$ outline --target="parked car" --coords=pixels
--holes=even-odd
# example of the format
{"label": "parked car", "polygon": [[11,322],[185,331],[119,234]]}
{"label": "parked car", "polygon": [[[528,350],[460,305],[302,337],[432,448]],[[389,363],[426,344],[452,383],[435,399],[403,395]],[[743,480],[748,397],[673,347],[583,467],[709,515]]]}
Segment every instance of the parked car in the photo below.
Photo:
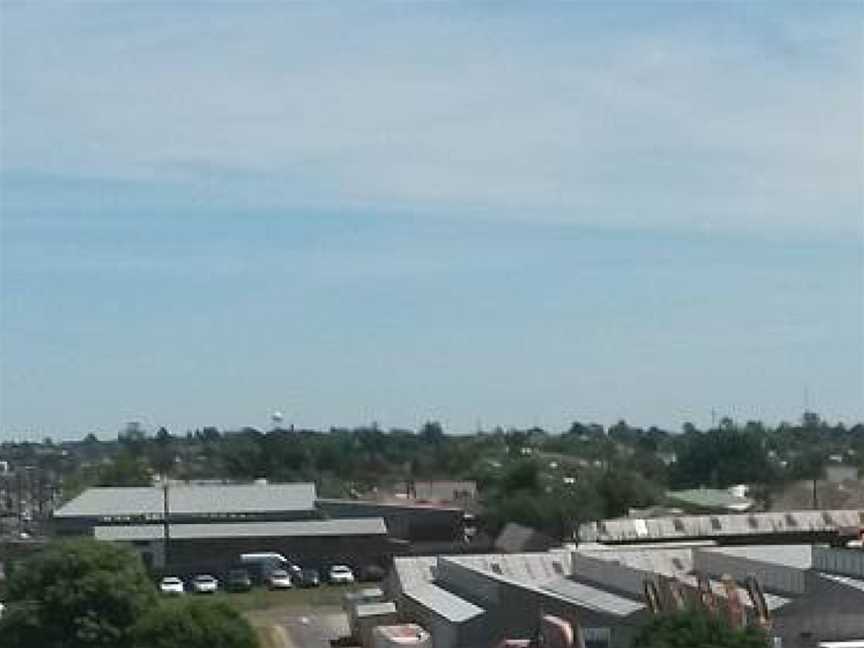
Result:
{"label": "parked car", "polygon": [[290,574],[286,570],[278,569],[271,572],[267,579],[267,583],[270,589],[290,589],[293,585]]}
{"label": "parked car", "polygon": [[177,577],[169,576],[161,579],[159,586],[160,593],[167,595],[180,595],[184,594],[184,585],[182,580]]}
{"label": "parked car", "polygon": [[0,603],[0,618],[1,620],[5,609],[5,606],[3,602],[1,600]]}
{"label": "parked car", "polygon": [[201,594],[212,594],[217,592],[218,588],[218,582],[216,578],[208,574],[202,574],[194,577],[192,581],[192,588],[193,592]]}
{"label": "parked car", "polygon": [[320,578],[317,570],[309,568],[302,568],[296,579],[297,584],[301,587],[307,588],[310,587],[318,587],[320,584]]}
{"label": "parked car", "polygon": [[351,568],[345,565],[332,565],[328,571],[328,581],[332,584],[352,584],[355,582],[355,578]]}
{"label": "parked car", "polygon": [[225,580],[225,589],[234,592],[249,591],[252,586],[252,581],[248,572],[244,569],[233,569],[229,571]]}

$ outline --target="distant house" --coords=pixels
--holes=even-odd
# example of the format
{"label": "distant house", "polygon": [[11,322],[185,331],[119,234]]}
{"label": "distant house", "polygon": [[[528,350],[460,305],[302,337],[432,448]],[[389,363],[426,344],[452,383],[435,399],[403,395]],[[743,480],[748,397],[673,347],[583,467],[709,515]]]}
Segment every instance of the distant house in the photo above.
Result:
{"label": "distant house", "polygon": [[421,502],[466,504],[475,501],[478,493],[475,481],[436,480],[430,481],[415,481],[411,483],[409,496],[416,500]]}
{"label": "distant house", "polygon": [[856,466],[843,465],[837,464],[839,465],[828,465],[825,470],[826,480],[831,483],[841,483],[847,481],[855,481],[859,479],[859,470]]}
{"label": "distant house", "polygon": [[735,492],[720,489],[700,488],[695,489],[667,492],[667,498],[672,504],[688,511],[699,512],[715,512],[728,513],[749,511],[754,505],[754,501]]}

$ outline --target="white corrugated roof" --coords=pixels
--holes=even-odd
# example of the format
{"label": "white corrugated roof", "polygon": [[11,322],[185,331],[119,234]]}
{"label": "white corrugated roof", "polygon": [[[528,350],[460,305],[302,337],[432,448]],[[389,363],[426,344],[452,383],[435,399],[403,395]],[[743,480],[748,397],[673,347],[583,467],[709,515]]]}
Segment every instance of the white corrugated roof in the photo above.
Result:
{"label": "white corrugated roof", "polygon": [[809,569],[812,565],[812,550],[810,545],[748,545],[746,546],[737,546],[719,547],[701,550],[713,553],[718,553],[744,559],[786,566],[798,569]]}
{"label": "white corrugated roof", "polygon": [[623,518],[606,520],[582,525],[579,530],[580,537],[587,541],[611,541],[616,542],[713,537],[736,535],[750,535],[832,531],[841,527],[855,527],[859,525],[864,511],[850,509],[846,510],[810,510],[722,515],[687,515],[640,519]]}
{"label": "white corrugated roof", "polygon": [[[293,511],[310,511],[315,509],[316,492],[314,483],[291,483],[289,484],[193,485],[172,486],[169,490],[169,509],[171,514],[182,515],[215,515],[235,513],[255,513]],[[164,504],[162,487],[98,487],[89,489],[54,512],[54,518],[81,517],[162,516]]]}
{"label": "white corrugated roof", "polygon": [[571,561],[569,552],[556,550],[546,552],[533,552],[513,554],[453,555],[445,557],[448,561],[493,575],[498,575],[520,583],[544,583],[554,581],[572,573]]}
{"label": "white corrugated roof", "polygon": [[568,579],[560,579],[554,582],[544,585],[540,589],[554,595],[558,598],[564,599],[586,609],[621,617],[627,616],[641,610],[645,607],[643,603],[588,585]]}
{"label": "white corrugated roof", "polygon": [[[170,539],[194,539],[248,537],[297,537],[359,535],[386,535],[387,531],[383,518],[358,518],[354,519],[319,520],[284,522],[248,522],[203,524],[170,524]],[[164,528],[161,524],[118,526],[99,526],[94,529],[95,539],[109,541],[133,541],[156,540],[163,538]]]}
{"label": "white corrugated roof", "polygon": [[484,613],[483,609],[464,599],[434,584],[427,584],[405,592],[405,595],[436,614],[454,623],[464,622]]}
{"label": "white corrugated roof", "polygon": [[690,573],[693,569],[693,554],[692,547],[665,547],[659,548],[637,546],[609,547],[601,550],[577,548],[579,554],[607,561],[612,561],[628,567],[652,572],[669,576],[677,576]]}
{"label": "white corrugated roof", "polygon": [[434,579],[434,570],[439,559],[435,556],[418,556],[416,557],[394,557],[393,564],[393,568],[398,579],[399,585],[402,591],[407,591],[419,586],[431,583]]}

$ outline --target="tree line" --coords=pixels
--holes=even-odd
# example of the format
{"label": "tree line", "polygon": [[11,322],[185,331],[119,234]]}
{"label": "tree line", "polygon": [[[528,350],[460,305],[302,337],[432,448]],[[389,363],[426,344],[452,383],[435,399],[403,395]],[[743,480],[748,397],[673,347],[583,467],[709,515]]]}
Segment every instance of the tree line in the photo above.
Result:
{"label": "tree line", "polygon": [[208,426],[177,435],[161,428],[151,435],[138,428],[124,430],[107,442],[90,435],[77,442],[0,445],[0,457],[16,463],[31,462],[57,475],[64,500],[93,485],[148,485],[156,474],[166,474],[175,479],[314,481],[324,497],[357,497],[377,488],[402,489],[410,479],[471,479],[477,481],[483,506],[482,524],[491,534],[508,521],[522,522],[558,537],[567,537],[578,522],[626,514],[628,510],[662,503],[668,490],[705,486],[721,488],[740,483],[757,485],[756,493],[778,489],[790,481],[818,478],[828,463],[837,459],[860,467],[864,458],[864,425],[830,424],[809,411],[797,423],[768,426],[755,420],[741,424],[726,418],[706,431],[686,422],[680,432],[631,426],[622,420],[607,428],[595,423],[575,421],[567,430],[556,434],[539,428],[496,430],[464,435],[447,434],[441,424],[431,420],[418,429],[334,428],[326,431],[277,427],[266,432],[251,428],[227,431]]}

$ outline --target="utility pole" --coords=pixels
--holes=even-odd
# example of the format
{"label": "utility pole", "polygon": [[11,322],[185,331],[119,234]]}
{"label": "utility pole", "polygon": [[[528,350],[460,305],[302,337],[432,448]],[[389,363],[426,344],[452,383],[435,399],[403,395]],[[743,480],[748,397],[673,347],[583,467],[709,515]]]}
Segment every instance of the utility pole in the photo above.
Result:
{"label": "utility pole", "polygon": [[814,476],[812,486],[812,502],[814,510],[818,509],[817,484],[817,478],[818,477]]}
{"label": "utility pole", "polygon": [[169,482],[166,474],[164,477],[163,490],[163,555],[164,565],[167,569],[169,563],[170,528],[169,513]]}
{"label": "utility pole", "polygon": [[20,469],[16,471],[16,506],[18,522],[18,526],[19,538],[21,533],[23,533],[23,522],[22,499],[22,473]]}

